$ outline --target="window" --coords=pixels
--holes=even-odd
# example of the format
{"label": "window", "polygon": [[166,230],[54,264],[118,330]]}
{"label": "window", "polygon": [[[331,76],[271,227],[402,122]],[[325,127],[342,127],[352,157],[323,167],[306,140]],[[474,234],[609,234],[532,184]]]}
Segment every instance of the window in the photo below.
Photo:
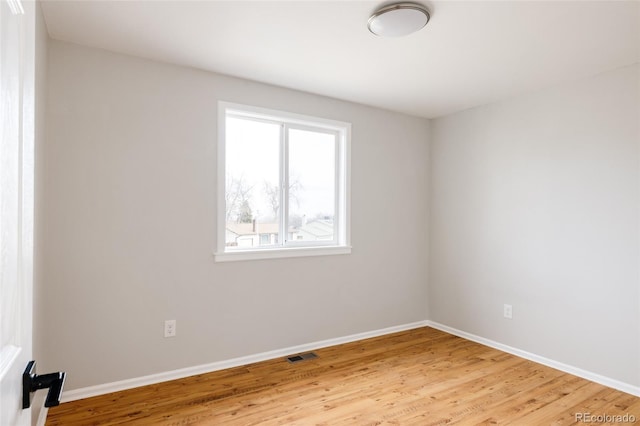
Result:
{"label": "window", "polygon": [[336,121],[241,105],[219,102],[218,186],[218,249],[216,255],[218,261],[349,253],[349,216],[348,212],[350,124]]}

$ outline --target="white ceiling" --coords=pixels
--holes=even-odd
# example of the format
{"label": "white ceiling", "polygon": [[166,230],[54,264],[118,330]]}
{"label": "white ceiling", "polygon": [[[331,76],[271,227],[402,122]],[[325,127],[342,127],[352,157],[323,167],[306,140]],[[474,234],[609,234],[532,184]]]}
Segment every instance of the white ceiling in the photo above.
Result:
{"label": "white ceiling", "polygon": [[377,37],[368,32],[366,24],[369,15],[384,2],[360,1],[95,1],[44,1],[43,11],[51,38],[167,62],[184,65],[430,118],[499,100],[573,79],[585,77],[640,61],[640,1],[424,1],[432,14],[430,23],[419,32],[404,38],[387,39]]}

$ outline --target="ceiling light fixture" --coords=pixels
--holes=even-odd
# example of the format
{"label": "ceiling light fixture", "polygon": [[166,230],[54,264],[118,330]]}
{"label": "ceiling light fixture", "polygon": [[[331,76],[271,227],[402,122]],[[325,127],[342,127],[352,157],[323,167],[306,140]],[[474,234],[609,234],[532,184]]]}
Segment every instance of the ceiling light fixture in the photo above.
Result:
{"label": "ceiling light fixture", "polygon": [[408,35],[419,30],[425,26],[430,18],[429,12],[424,6],[413,3],[395,3],[383,7],[376,11],[368,20],[368,29],[374,34],[378,36],[389,37],[399,37]]}

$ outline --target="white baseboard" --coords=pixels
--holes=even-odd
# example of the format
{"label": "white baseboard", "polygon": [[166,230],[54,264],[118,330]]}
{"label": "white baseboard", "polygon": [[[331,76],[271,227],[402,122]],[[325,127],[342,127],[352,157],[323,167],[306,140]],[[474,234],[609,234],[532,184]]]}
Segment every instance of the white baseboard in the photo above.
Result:
{"label": "white baseboard", "polygon": [[366,332],[294,346],[286,348],[215,362],[166,372],[78,389],[63,392],[62,403],[110,393],[187,377],[272,359],[298,353],[351,342],[417,328],[427,326],[426,320],[367,332]]}
{"label": "white baseboard", "polygon": [[[466,332],[432,321],[426,320],[362,333],[361,333],[294,346],[276,350],[215,362],[161,373],[67,391],[63,393],[62,399],[63,403],[152,384],[179,379],[187,377],[272,359],[298,353],[385,335],[393,333],[427,326],[530,360],[559,370],[640,397],[640,387],[616,380],[544,357]],[[43,408],[38,419],[38,426],[44,425],[47,410]]]}
{"label": "white baseboard", "polygon": [[33,396],[31,401],[32,425],[34,424],[32,419],[36,419],[35,426],[45,426],[47,416],[49,408],[45,407],[46,397],[46,392],[36,392]]}
{"label": "white baseboard", "polygon": [[47,408],[43,406],[40,410],[37,420],[36,426],[45,426],[48,412],[48,408]]}
{"label": "white baseboard", "polygon": [[447,333],[497,349],[520,357],[576,376],[640,397],[640,387],[623,382],[585,370],[525,351],[488,339],[469,333],[429,320],[425,322],[427,326],[443,331]]}

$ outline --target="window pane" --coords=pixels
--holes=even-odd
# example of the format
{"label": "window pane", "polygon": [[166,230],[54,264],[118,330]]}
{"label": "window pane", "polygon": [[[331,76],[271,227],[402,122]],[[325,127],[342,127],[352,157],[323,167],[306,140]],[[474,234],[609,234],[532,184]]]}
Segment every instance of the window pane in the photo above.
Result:
{"label": "window pane", "polygon": [[246,248],[278,244],[280,203],[279,198],[280,125],[236,117],[226,117],[226,173],[225,186],[226,222],[225,243],[227,247]]}
{"label": "window pane", "polygon": [[289,161],[288,165],[289,177],[289,189],[288,240],[293,242],[308,241],[330,241],[334,239],[335,199],[335,159],[336,139],[335,135],[291,128],[288,135]]}

